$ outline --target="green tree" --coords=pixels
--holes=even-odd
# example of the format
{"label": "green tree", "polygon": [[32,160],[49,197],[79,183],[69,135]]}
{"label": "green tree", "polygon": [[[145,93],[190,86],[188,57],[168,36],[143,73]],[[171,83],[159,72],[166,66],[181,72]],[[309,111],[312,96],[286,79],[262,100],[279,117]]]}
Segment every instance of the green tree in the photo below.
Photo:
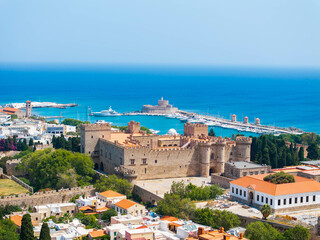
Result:
{"label": "green tree", "polygon": [[111,217],[113,216],[117,216],[117,212],[113,209],[110,209],[106,211],[102,214],[101,219],[104,220],[109,223],[111,221]]}
{"label": "green tree", "polygon": [[91,123],[87,121],[85,122],[79,120],[68,118],[64,119],[61,123],[61,124],[75,126],[79,126],[80,124],[87,123]]}
{"label": "green tree", "polygon": [[208,134],[210,136],[215,137],[216,136],[214,131],[213,128],[211,128]]}
{"label": "green tree", "polygon": [[223,211],[219,210],[213,210],[209,208],[197,208],[195,212],[194,217],[194,221],[197,223],[204,225],[210,226],[218,229],[222,226],[225,230],[229,230],[231,228],[236,227],[240,225],[240,220],[238,216],[231,212],[224,210]]}
{"label": "green tree", "polygon": [[291,229],[287,230],[282,234],[282,238],[279,239],[283,240],[307,240],[311,239],[311,235],[308,229],[302,226],[298,225]]}
{"label": "green tree", "polygon": [[33,229],[33,227],[30,214],[25,214],[24,216],[23,214],[22,220],[20,236],[19,240],[35,240]]}
{"label": "green tree", "polygon": [[127,197],[131,197],[132,193],[133,186],[125,179],[121,179],[119,178],[115,175],[109,175],[108,177],[104,176],[100,177],[100,179],[96,182],[95,187],[98,192],[102,192],[107,190],[111,190],[119,192],[119,193],[127,195]]}
{"label": "green tree", "polygon": [[251,240],[274,240],[278,238],[280,234],[277,230],[270,225],[270,224],[258,221],[256,222],[255,222],[248,224],[246,228],[245,237],[246,237]]}
{"label": "green tree", "polygon": [[46,149],[30,153],[23,157],[22,158],[22,163],[17,166],[17,168],[25,171],[28,179],[33,187],[37,190],[46,188],[57,189],[63,187],[65,188],[79,186],[83,186],[91,184],[95,176],[95,173],[93,169],[94,165],[90,157],[84,154],[74,153],[63,149],[59,149],[55,151],[52,149]]}
{"label": "green tree", "polygon": [[315,160],[319,159],[319,148],[317,144],[315,143],[317,142],[312,142],[307,149],[308,153],[307,157],[310,159]]}
{"label": "green tree", "polygon": [[0,240],[17,240],[19,239],[17,234],[16,233],[17,228],[15,224],[10,220],[8,219],[3,219],[5,220],[0,220]]}
{"label": "green tree", "polygon": [[51,240],[50,234],[50,230],[47,223],[43,223],[41,228],[39,240]]}
{"label": "green tree", "polygon": [[33,146],[34,145],[34,141],[33,138],[30,138],[29,142],[29,146]]}
{"label": "green tree", "polygon": [[299,160],[300,162],[304,161],[304,148],[302,147],[300,147],[298,155],[299,155]]}
{"label": "green tree", "polygon": [[262,214],[264,219],[266,220],[268,217],[272,212],[270,205],[266,204],[265,204],[261,207],[260,211]]}
{"label": "green tree", "polygon": [[179,196],[180,195],[174,194],[165,194],[164,199],[160,200],[158,203],[157,208],[157,212],[162,215],[171,215],[177,217],[177,218],[188,219],[192,218],[195,210],[195,205],[188,199],[184,199]]}
{"label": "green tree", "polygon": [[270,174],[263,178],[265,179],[262,180],[277,184],[290,183],[295,182],[295,179],[293,175],[287,174],[284,172],[282,171],[274,174]]}

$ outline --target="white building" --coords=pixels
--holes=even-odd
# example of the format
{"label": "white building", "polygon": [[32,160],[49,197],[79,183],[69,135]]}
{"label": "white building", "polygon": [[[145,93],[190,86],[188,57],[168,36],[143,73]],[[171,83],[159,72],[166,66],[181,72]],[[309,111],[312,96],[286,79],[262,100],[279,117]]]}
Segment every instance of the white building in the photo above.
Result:
{"label": "white building", "polygon": [[58,135],[64,134],[64,136],[66,132],[65,125],[49,124],[47,124],[46,128],[46,132],[50,134],[60,134]]}
{"label": "white building", "polygon": [[279,212],[294,211],[307,209],[320,208],[320,183],[314,180],[297,176],[294,176],[295,182],[291,183],[277,184],[265,181],[262,179],[269,174],[266,174],[259,175],[247,176],[234,180],[230,182],[230,195],[232,199],[261,208],[262,205],[267,204],[271,207],[274,212]]}

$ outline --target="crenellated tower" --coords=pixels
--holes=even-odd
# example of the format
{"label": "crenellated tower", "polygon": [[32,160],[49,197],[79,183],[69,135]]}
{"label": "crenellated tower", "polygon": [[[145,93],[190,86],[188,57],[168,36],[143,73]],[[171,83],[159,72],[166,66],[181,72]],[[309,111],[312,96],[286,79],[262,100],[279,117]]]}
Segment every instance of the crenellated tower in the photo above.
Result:
{"label": "crenellated tower", "polygon": [[239,135],[236,139],[236,155],[235,160],[238,161],[245,161],[249,162],[250,161],[250,157],[252,140],[251,138],[240,136]]}
{"label": "crenellated tower", "polygon": [[80,152],[83,153],[87,153],[93,157],[99,157],[99,139],[105,139],[110,140],[111,138],[111,125],[108,123],[101,123],[97,124],[81,124],[79,128],[80,128],[80,134],[81,138],[80,147]]}

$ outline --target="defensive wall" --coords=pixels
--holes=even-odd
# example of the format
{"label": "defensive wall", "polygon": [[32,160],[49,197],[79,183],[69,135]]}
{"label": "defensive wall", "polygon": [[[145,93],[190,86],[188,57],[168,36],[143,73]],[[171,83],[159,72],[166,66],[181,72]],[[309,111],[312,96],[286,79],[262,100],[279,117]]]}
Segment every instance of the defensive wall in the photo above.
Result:
{"label": "defensive wall", "polygon": [[135,194],[139,195],[142,201],[146,203],[147,202],[149,202],[153,204],[154,205],[158,203],[158,202],[163,199],[159,196],[149,191],[148,190],[137,185],[134,185],[133,192]]}
{"label": "defensive wall", "polygon": [[230,188],[230,181],[235,180],[233,179],[222,176],[220,175],[222,174],[211,174],[211,182],[212,184],[216,184],[220,186],[221,187],[228,189]]}
{"label": "defensive wall", "polygon": [[11,205],[19,205],[23,207],[31,206],[32,207],[39,205],[69,202],[74,196],[79,195],[91,196],[95,194],[95,188],[92,186],[86,186],[82,188],[78,187],[69,189],[61,189],[57,191],[55,190],[43,192],[37,192],[33,194],[22,194],[16,195],[4,196],[0,198],[0,206]]}
{"label": "defensive wall", "polygon": [[18,178],[13,175],[12,174],[11,179],[20,185],[25,188],[32,193],[34,192],[33,188]]}

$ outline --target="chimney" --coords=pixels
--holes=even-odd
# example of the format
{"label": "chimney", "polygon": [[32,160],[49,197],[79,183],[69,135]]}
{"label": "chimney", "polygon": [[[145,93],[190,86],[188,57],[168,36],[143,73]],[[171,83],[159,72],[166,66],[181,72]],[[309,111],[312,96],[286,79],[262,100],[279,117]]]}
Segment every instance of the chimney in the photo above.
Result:
{"label": "chimney", "polygon": [[222,233],[224,233],[224,228],[222,227],[221,226],[219,232]]}
{"label": "chimney", "polygon": [[199,227],[198,230],[197,235],[198,237],[203,234],[204,234],[204,228],[203,227]]}
{"label": "chimney", "polygon": [[239,235],[239,239],[243,239],[243,233],[240,233]]}

